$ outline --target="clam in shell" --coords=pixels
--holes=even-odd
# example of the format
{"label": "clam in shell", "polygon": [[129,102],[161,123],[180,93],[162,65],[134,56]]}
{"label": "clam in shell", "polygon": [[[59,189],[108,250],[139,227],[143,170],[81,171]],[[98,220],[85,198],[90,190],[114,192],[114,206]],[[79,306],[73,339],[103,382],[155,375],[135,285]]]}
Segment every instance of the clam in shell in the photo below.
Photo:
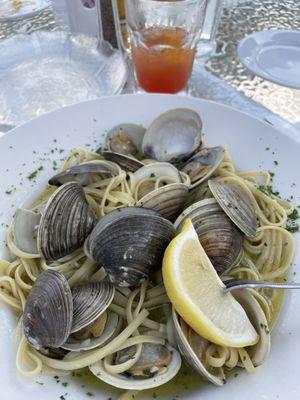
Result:
{"label": "clam in shell", "polygon": [[200,185],[193,188],[189,190],[189,193],[185,204],[185,208],[189,207],[190,206],[199,201],[210,198],[214,198],[209,188],[207,180]]}
{"label": "clam in shell", "polygon": [[114,152],[110,151],[104,151],[103,150],[102,155],[105,159],[115,163],[119,165],[124,171],[129,172],[134,172],[138,170],[140,168],[144,166],[144,164],[143,163],[132,156]]}
{"label": "clam in shell", "polygon": [[40,222],[41,214],[33,212],[32,211],[20,208],[16,210],[14,217],[13,224],[13,231],[14,241],[17,247],[24,252],[34,255],[33,254],[38,256],[37,242],[36,238],[37,234],[37,230]]}
{"label": "clam in shell", "polygon": [[245,311],[250,321],[259,335],[259,340],[257,344],[253,346],[247,348],[248,353],[254,366],[258,366],[262,364],[265,360],[269,354],[271,345],[270,329],[267,321],[266,316],[257,300],[252,294],[250,290],[246,289],[233,291],[232,293],[236,300],[241,304]]}
{"label": "clam in shell", "polygon": [[135,157],[142,153],[142,143],[145,132],[145,128],[140,125],[135,124],[131,123],[124,123],[116,126],[109,130],[106,137],[106,145],[107,149],[111,152],[118,153],[124,155],[130,155]]}
{"label": "clam in shell", "polygon": [[165,112],[155,119],[146,131],[144,136],[142,145],[143,153],[148,157],[156,160],[174,163],[184,161],[190,158],[200,147],[202,139],[202,122],[198,113],[191,109],[177,108]]}
{"label": "clam in shell", "polygon": [[77,332],[94,322],[110,305],[114,297],[115,289],[111,283],[107,282],[91,282],[78,285],[72,288],[73,304],[74,305],[73,318],[71,333]]}
{"label": "clam in shell", "polygon": [[222,274],[232,267],[238,264],[241,259],[242,255],[243,235],[239,229],[237,229],[218,204],[215,199],[206,199],[200,201],[185,209],[181,215],[177,219],[174,224],[175,228],[179,231],[183,225],[184,221],[188,218],[190,218],[197,233],[201,244],[212,263],[218,274]]}
{"label": "clam in shell", "polygon": [[121,320],[118,315],[107,310],[113,299],[115,291],[114,286],[108,282],[89,282],[72,287],[73,305],[73,320],[71,329],[71,333],[67,340],[62,347],[67,350],[76,351],[89,350],[104,345],[120,329]]}
{"label": "clam in shell", "polygon": [[[134,365],[129,369],[125,373],[135,378],[148,378],[160,375],[166,371],[168,367],[172,360],[172,355],[169,349],[164,345],[152,343],[144,343],[142,346],[142,351],[140,356]],[[122,364],[126,362],[131,359],[135,355],[137,347],[133,346],[122,350],[117,353],[116,358],[116,364]]]}
{"label": "clam in shell", "polygon": [[70,287],[65,277],[57,271],[51,270],[47,270],[38,277],[31,290],[24,309],[23,320],[24,334],[31,346],[38,350],[50,347],[57,348],[63,345],[67,339],[71,331],[73,315],[73,301]]}
{"label": "clam in shell", "polygon": [[[179,372],[181,365],[181,358],[177,350],[169,346],[143,343],[142,353],[136,364],[136,369],[134,365],[129,373],[130,374],[112,374],[107,372],[104,367],[102,360],[94,364],[89,367],[91,371],[97,378],[106,383],[115,387],[127,390],[144,390],[154,388],[162,385],[170,381]],[[162,360],[157,359],[162,355],[163,356]],[[167,361],[167,365],[162,364]],[[151,372],[151,365],[153,366]],[[126,358],[124,355],[124,361]],[[143,367],[145,367],[142,373]]]}
{"label": "clam in shell", "polygon": [[217,146],[219,147],[203,148],[186,162],[181,169],[181,171],[187,173],[191,180],[191,188],[197,187],[202,183],[209,179],[214,173],[217,169],[221,163],[225,155],[225,148],[221,146]]}
{"label": "clam in shell", "polygon": [[253,238],[256,236],[257,227],[258,225],[257,218],[253,202],[249,194],[240,187],[236,185],[214,180],[208,181],[209,187],[214,197],[224,211],[237,227],[247,236]]}
{"label": "clam in shell", "polygon": [[98,223],[88,238],[85,244],[85,250],[89,256],[99,265],[104,267],[108,275],[109,280],[114,284],[120,286],[133,286],[139,284],[144,280],[149,278],[161,265],[162,258],[165,250],[171,240],[175,234],[175,230],[172,224],[157,213],[151,210],[138,207],[125,207],[116,210],[103,217]]}
{"label": "clam in shell", "polygon": [[[62,347],[67,350],[77,352],[81,351],[85,351],[93,349],[97,347],[102,347],[116,335],[119,333],[122,327],[122,319],[116,314],[112,312],[108,311],[104,311],[98,319],[102,320],[101,324],[102,324],[100,331],[94,329],[95,322],[80,331],[70,335],[67,340]],[[103,316],[105,317],[103,322]]]}
{"label": "clam in shell", "polygon": [[96,174],[102,174],[111,176],[115,176],[119,174],[119,170],[117,166],[113,163],[101,160],[92,161],[71,167],[67,169],[52,177],[49,181],[49,185],[60,186],[68,182],[76,182],[82,186],[88,186],[91,182],[91,177]]}
{"label": "clam in shell", "polygon": [[[182,178],[178,170],[170,164],[158,162],[146,165],[135,172],[134,176],[137,186],[137,194],[136,192],[137,201],[136,206],[139,206],[159,212],[164,218],[171,220],[177,216],[182,210],[188,195],[188,186],[182,182]],[[161,177],[163,186],[155,188],[155,184],[154,180]]]}
{"label": "clam in shell", "polygon": [[46,260],[57,260],[73,252],[82,246],[86,238],[96,223],[96,215],[87,202],[83,189],[77,182],[71,182],[63,185],[58,188],[49,199],[46,206],[41,219],[38,231],[37,244],[39,252]]}
{"label": "clam in shell", "polygon": [[225,378],[222,368],[217,368],[213,369],[205,363],[205,354],[207,347],[208,349],[209,342],[195,333],[177,314],[174,307],[172,312],[175,335],[178,348],[183,358],[189,366],[206,380],[218,386],[222,386],[225,382]]}

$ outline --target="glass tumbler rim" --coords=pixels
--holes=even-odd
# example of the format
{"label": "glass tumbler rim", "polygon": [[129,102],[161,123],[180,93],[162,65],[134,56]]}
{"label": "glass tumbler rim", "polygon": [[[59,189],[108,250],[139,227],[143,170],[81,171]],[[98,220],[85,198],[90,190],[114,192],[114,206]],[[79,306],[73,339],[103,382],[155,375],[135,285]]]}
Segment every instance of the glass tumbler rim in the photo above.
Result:
{"label": "glass tumbler rim", "polygon": [[[152,5],[156,4],[162,6],[168,7],[169,6],[175,6],[182,7],[191,4],[195,4],[199,3],[199,4],[207,2],[209,0],[170,0],[166,1],[160,0],[136,0],[139,1],[141,3],[154,4]],[[127,1],[129,0],[125,0]]]}

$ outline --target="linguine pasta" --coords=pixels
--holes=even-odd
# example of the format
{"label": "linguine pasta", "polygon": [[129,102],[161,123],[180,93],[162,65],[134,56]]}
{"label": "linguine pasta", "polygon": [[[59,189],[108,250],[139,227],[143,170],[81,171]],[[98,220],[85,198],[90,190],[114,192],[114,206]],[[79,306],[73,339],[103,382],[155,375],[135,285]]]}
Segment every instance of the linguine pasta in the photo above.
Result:
{"label": "linguine pasta", "polygon": [[[99,362],[106,371],[112,374],[121,374],[132,367],[141,353],[143,343],[165,344],[169,337],[167,326],[168,317],[171,313],[171,307],[160,274],[156,274],[152,281],[146,281],[136,288],[117,288],[109,310],[118,315],[122,322],[122,328],[108,343],[101,347],[81,352],[70,351],[63,359],[55,359],[39,352],[31,347],[24,336],[22,324],[22,315],[28,295],[38,276],[44,271],[50,269],[58,271],[66,277],[71,287],[84,282],[100,281],[106,277],[105,271],[97,266],[95,262],[86,256],[83,248],[57,261],[47,262],[37,254],[29,254],[19,249],[14,241],[12,224],[7,230],[7,244],[11,254],[11,261],[0,260],[0,300],[8,305],[19,318],[16,330],[16,364],[18,372],[31,379],[44,371],[48,372],[60,370],[70,371],[90,366]],[[292,234],[285,229],[287,219],[294,209],[290,203],[277,197],[267,195],[258,188],[262,185],[266,186],[270,185],[271,177],[269,173],[260,171],[240,172],[236,169],[227,149],[226,155],[214,175],[222,181],[240,186],[252,198],[259,224],[256,237],[252,239],[245,237],[242,260],[221,278],[281,281],[286,278],[295,255],[295,242]],[[87,200],[99,218],[120,207],[135,205],[139,198],[138,193],[145,182],[156,188],[175,182],[171,177],[149,177],[137,183],[133,173],[127,173],[118,166],[118,173],[111,177],[99,174],[92,175],[90,183],[84,189]],[[224,379],[226,370],[230,370],[238,366],[252,373],[255,369],[247,348],[240,349],[223,347],[210,342],[202,362],[207,368],[213,370]],[[274,321],[280,294],[274,290],[250,290],[262,309],[270,326]],[[61,170],[83,163],[103,160],[100,155],[78,147],[72,151],[62,165]],[[115,364],[114,359],[115,352],[135,345],[135,353],[133,358],[121,364]],[[31,207],[32,211],[42,210],[53,191],[48,189]],[[137,391],[129,391],[119,398],[125,400],[137,395]],[[151,310],[161,308],[161,318],[151,317]],[[207,190],[205,197],[213,197]],[[186,174],[186,184],[189,184],[189,178]]]}

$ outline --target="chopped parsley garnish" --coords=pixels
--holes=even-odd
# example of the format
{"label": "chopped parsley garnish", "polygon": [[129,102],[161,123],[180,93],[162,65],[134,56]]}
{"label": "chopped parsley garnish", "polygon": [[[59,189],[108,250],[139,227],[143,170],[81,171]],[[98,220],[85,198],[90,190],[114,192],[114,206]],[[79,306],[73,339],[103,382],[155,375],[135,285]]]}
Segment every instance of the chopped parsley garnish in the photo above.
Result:
{"label": "chopped parsley garnish", "polygon": [[271,182],[272,182],[275,175],[275,173],[270,171],[269,170],[270,179],[271,177]]}
{"label": "chopped parsley garnish", "polygon": [[5,193],[8,195],[10,195],[17,189],[13,188],[11,189],[5,191]]}
{"label": "chopped parsley garnish", "polygon": [[279,165],[279,162],[276,160],[274,160],[274,164],[277,165]]}
{"label": "chopped parsley garnish", "polygon": [[29,175],[27,177],[28,180],[32,180],[36,178],[38,173],[39,172],[43,170],[44,168],[45,167],[41,166],[37,168],[38,169],[34,171]]}
{"label": "chopped parsley garnish", "polygon": [[299,232],[300,230],[299,223],[295,222],[300,218],[299,211],[295,208],[292,213],[288,216],[288,219],[286,224],[286,228],[289,232],[294,233]]}
{"label": "chopped parsley garnish", "polygon": [[86,395],[90,397],[93,397],[95,395],[91,392],[86,392]]}
{"label": "chopped parsley garnish", "polygon": [[279,192],[278,191],[274,191],[272,186],[270,185],[265,186],[261,185],[258,188],[261,192],[268,196],[277,196],[277,197],[279,196]]}

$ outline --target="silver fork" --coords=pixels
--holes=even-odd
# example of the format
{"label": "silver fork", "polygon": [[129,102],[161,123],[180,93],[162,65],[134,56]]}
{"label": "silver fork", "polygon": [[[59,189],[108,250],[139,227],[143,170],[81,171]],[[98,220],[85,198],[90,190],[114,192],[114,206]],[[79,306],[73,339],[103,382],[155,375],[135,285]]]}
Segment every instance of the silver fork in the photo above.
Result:
{"label": "silver fork", "polygon": [[230,292],[234,290],[242,289],[247,288],[260,288],[281,289],[300,289],[300,283],[290,283],[268,282],[264,281],[244,280],[237,280],[231,279],[233,280],[228,280],[223,282],[225,286],[224,291],[225,292]]}

